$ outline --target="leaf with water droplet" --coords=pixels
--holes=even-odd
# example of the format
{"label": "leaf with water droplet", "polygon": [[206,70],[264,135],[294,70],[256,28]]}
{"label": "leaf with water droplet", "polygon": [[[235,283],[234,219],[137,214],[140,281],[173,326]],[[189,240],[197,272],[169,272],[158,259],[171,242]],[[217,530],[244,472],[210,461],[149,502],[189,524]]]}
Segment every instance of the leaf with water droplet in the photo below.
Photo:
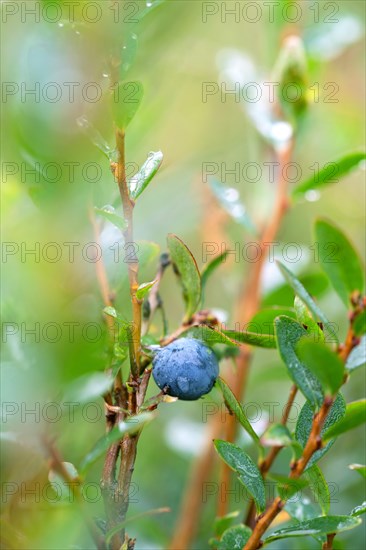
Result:
{"label": "leaf with water droplet", "polygon": [[296,350],[296,345],[302,337],[307,335],[306,330],[295,320],[286,316],[279,316],[275,321],[275,331],[280,355],[287,368],[289,374],[291,378],[295,383],[303,394],[311,403],[313,408],[320,407],[323,402],[323,394],[321,384],[317,378],[298,357]]}
{"label": "leaf with water droplet", "polygon": [[52,469],[50,470],[48,475],[48,479],[52,488],[56,492],[58,500],[73,502],[73,491],[72,487],[80,484],[79,475],[75,467],[72,463],[68,462],[61,462],[62,466],[67,475],[68,480],[64,479],[60,472]]}
{"label": "leaf with water droplet", "polygon": [[87,118],[86,116],[81,116],[77,118],[77,124],[88,138],[110,161],[116,161],[116,153],[115,149],[112,149],[107,142],[100,133]]}
{"label": "leaf with water droplet", "polygon": [[119,75],[120,77],[120,81],[124,80],[131,67],[136,56],[138,43],[137,35],[132,32],[128,36],[121,49],[121,58],[120,71]]}
{"label": "leaf with water droplet", "polygon": [[307,192],[322,188],[333,183],[338,183],[339,179],[347,175],[359,166],[361,162],[366,159],[366,154],[363,152],[358,152],[350,154],[332,162],[326,163],[322,169],[315,171],[314,175],[303,182],[293,190],[292,195],[293,199],[298,199],[305,195]]}
{"label": "leaf with water droplet", "polygon": [[349,373],[361,367],[365,366],[366,362],[366,334],[361,339],[359,344],[353,349],[348,358],[346,364],[346,369]]}
{"label": "leaf with water droplet", "polygon": [[335,290],[346,306],[350,305],[351,299],[354,292],[362,292],[365,284],[364,267],[363,263],[358,253],[346,235],[334,224],[328,220],[324,219],[318,219],[315,224],[315,234],[319,249],[320,266],[328,277]]}
{"label": "leaf with water droplet", "polygon": [[142,300],[146,295],[152,287],[157,281],[158,280],[155,280],[153,281],[141,284],[138,288],[136,292],[136,297],[138,300]]}
{"label": "leaf with water droplet", "polygon": [[225,186],[217,180],[210,178],[208,182],[213,193],[222,207],[235,221],[251,233],[255,235],[257,234],[257,230],[246,210],[246,209],[239,199],[239,192],[234,188],[230,188]]}
{"label": "leaf with water droplet", "polygon": [[313,536],[323,535],[345,531],[354,528],[361,524],[361,520],[362,519],[348,516],[322,516],[301,522],[291,526],[276,531],[263,540],[264,546],[276,540],[290,537]]}
{"label": "leaf with water droplet", "polygon": [[143,95],[143,86],[141,82],[137,81],[131,81],[119,83],[113,91],[111,98],[113,118],[117,127],[122,130],[125,130],[134,117],[142,101]]}
{"label": "leaf with water droplet", "polygon": [[325,315],[305,288],[295,275],[284,265],[280,262],[276,261],[277,265],[281,272],[284,277],[295,293],[309,309],[313,316],[314,320],[319,319],[324,325],[323,329],[326,335],[329,331],[329,336],[331,336],[333,340],[332,341],[338,342],[338,338],[335,332],[331,323],[330,323]]}
{"label": "leaf with water droplet", "polygon": [[95,372],[80,377],[70,384],[67,389],[65,395],[65,402],[68,401],[76,403],[84,403],[100,397],[109,390],[113,382],[111,377],[102,372]]}
{"label": "leaf with water droplet", "polygon": [[152,12],[152,10],[156,8],[165,2],[167,1],[165,0],[147,0],[146,3],[146,7],[142,10],[137,13],[136,16],[139,22],[145,17]]}
{"label": "leaf with water droplet", "polygon": [[160,150],[156,152],[150,152],[147,159],[141,168],[131,179],[128,183],[131,197],[135,200],[140,196],[149,184],[157,172],[161,165],[163,158],[163,154]]}
{"label": "leaf with water droplet", "polygon": [[103,206],[105,207],[99,208],[95,207],[95,212],[102,217],[110,222],[116,227],[122,231],[124,231],[127,227],[127,221],[122,217],[115,213],[115,208],[109,205]]}
{"label": "leaf with water droplet", "polygon": [[238,446],[222,440],[216,439],[214,443],[216,450],[221,457],[238,475],[239,480],[247,489],[253,498],[258,512],[264,511],[266,503],[264,484],[261,474],[257,466],[249,456]]}
{"label": "leaf with water droplet", "polygon": [[129,417],[124,421],[120,422],[108,433],[102,437],[85,457],[80,467],[83,472],[93,464],[98,459],[102,456],[113,443],[122,439],[125,434],[133,434],[141,430],[143,426],[154,418],[153,414],[149,412],[144,412],[135,416]]}
{"label": "leaf with water droplet", "polygon": [[169,234],[167,240],[171,259],[181,283],[183,290],[183,295],[186,305],[186,313],[185,320],[190,319],[197,309],[200,302],[201,294],[201,279],[197,264],[192,254],[183,241],[173,234]]}
{"label": "leaf with water droplet", "polygon": [[357,427],[361,425],[366,422],[366,399],[362,399],[347,404],[345,413],[343,417],[338,422],[331,426],[324,432],[323,440],[328,440],[339,435]]}

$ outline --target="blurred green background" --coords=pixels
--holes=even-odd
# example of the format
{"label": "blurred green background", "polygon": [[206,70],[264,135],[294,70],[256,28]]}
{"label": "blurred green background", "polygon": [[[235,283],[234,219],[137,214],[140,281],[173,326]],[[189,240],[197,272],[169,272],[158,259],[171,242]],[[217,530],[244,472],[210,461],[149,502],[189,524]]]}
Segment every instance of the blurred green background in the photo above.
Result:
{"label": "blurred green background", "polygon": [[[311,175],[314,163],[321,165],[364,146],[364,3],[360,1],[322,2],[297,2],[302,12],[298,22],[290,24],[282,14],[292,2],[277,1],[272,22],[263,3],[258,21],[250,10],[237,21],[222,10],[236,3],[168,0],[150,11],[138,24],[128,21],[147,6],[145,2],[76,2],[74,25],[58,18],[57,2],[3,2],[2,104],[2,220],[3,266],[2,301],[3,339],[2,393],[5,435],[2,447],[4,548],[93,548],[92,543],[75,507],[32,496],[10,499],[14,486],[28,488],[47,480],[47,465],[36,438],[45,431],[54,438],[64,460],[77,466],[104,432],[104,419],[85,412],[85,404],[75,409],[75,418],[65,415],[52,421],[58,410],[44,409],[45,403],[64,403],[70,383],[84,374],[103,370],[105,355],[101,300],[88,243],[95,241],[87,208],[117,203],[118,193],[106,159],[81,132],[75,120],[86,115],[113,147],[113,124],[104,101],[89,102],[79,91],[92,81],[105,89],[108,85],[108,67],[104,61],[112,49],[121,55],[130,32],[137,33],[138,49],[127,80],[141,80],[145,90],[144,100],[126,135],[127,161],[141,167],[150,150],[164,152],[164,164],[135,210],[136,241],[155,241],[164,252],[169,231],[184,239],[202,267],[202,245],[207,241],[225,242],[227,249],[254,239],[239,226],[227,219],[222,228],[216,220],[217,213],[202,172],[204,163],[226,163],[227,169],[254,161],[262,168],[262,177],[255,183],[228,174],[226,184],[237,189],[255,224],[263,225],[273,204],[274,184],[269,183],[264,163],[275,161],[272,150],[233,95],[202,97],[203,84],[220,82],[218,60],[224,49],[238,49],[266,81],[270,75],[284,36],[293,33],[303,36],[308,53],[309,85],[319,81],[321,96],[311,107],[296,143],[293,159],[301,166],[303,179]],[[221,401],[216,391],[198,402],[162,404],[156,419],[143,432],[139,445],[130,515],[168,505],[172,512],[131,522],[128,534],[137,537],[137,550],[165,548],[172,535],[191,465],[205,442],[206,405]],[[357,170],[343,180],[325,189],[315,200],[295,204],[286,217],[277,238],[280,243],[296,242],[302,249],[302,260],[293,266],[297,273],[319,272],[319,266],[312,260],[312,222],[318,214],[334,220],[350,236],[364,258],[365,179],[363,170]],[[349,463],[365,463],[362,427],[344,436],[320,463],[333,490],[332,513],[346,514],[365,498],[358,474],[348,469]],[[276,352],[256,350],[245,399],[261,408],[256,428],[263,431],[269,416],[268,402],[274,403],[275,419],[279,418],[291,384]],[[207,288],[206,305],[226,313],[228,325],[236,323],[232,312],[250,263],[231,260],[217,272]],[[117,294],[116,308],[129,314],[126,262],[115,262],[113,245],[120,239],[107,225],[102,234],[103,254],[111,284]],[[171,332],[179,325],[184,310],[174,275],[168,274],[161,287]],[[192,549],[207,549],[216,507],[215,496],[207,497]],[[320,297],[320,304],[344,337],[347,324],[346,310],[330,288]],[[88,502],[94,516],[103,517],[103,507],[96,488],[103,467],[100,459],[89,472],[87,481],[96,492],[96,503]],[[347,401],[364,396],[365,374],[359,369],[343,390]],[[336,548],[362,548],[363,526],[336,537]],[[149,249],[143,256],[140,282],[153,280],[159,251]],[[294,549],[317,548],[309,538],[276,542],[271,547]],[[273,262],[265,272],[264,294],[282,283]],[[60,85],[63,95],[56,101],[45,100],[43,92],[51,81]],[[323,87],[330,82],[337,86],[334,103],[325,103]],[[228,496],[231,510],[245,508],[237,493]],[[289,457],[282,453],[275,470],[285,472]],[[70,100],[65,83],[77,83],[74,102]],[[25,7],[38,9],[39,19],[25,11]],[[215,13],[204,18],[209,3]],[[241,442],[252,452],[249,442],[241,436]],[[59,2],[60,9],[67,14],[66,3]],[[153,382],[148,394],[157,394]],[[70,339],[70,322],[76,329]],[[216,470],[209,481],[216,483]],[[102,399],[96,401],[101,412]]]}

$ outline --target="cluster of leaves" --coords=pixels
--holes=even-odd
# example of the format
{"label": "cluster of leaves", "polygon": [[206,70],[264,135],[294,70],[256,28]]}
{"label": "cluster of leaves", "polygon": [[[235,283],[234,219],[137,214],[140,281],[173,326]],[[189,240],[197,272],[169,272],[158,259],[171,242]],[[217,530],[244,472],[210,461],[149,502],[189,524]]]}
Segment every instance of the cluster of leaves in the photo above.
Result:
{"label": "cluster of leaves", "polygon": [[[285,508],[292,520],[291,526],[275,531],[264,539],[263,544],[287,537],[310,536],[322,541],[327,534],[332,534],[353,528],[360,524],[360,515],[366,511],[365,503],[351,511],[347,516],[329,516],[330,502],[329,489],[317,462],[329,451],[338,436],[366,422],[366,399],[346,404],[340,389],[356,369],[366,366],[364,309],[352,319],[351,328],[358,343],[348,357],[345,363],[341,360],[337,340],[333,346],[325,344],[326,329],[329,324],[325,315],[298,279],[283,265],[278,263],[280,270],[295,293],[294,310],[296,317],[287,315],[276,315],[276,308],[266,308],[263,320],[272,321],[278,350],[289,376],[306,399],[293,433],[283,424],[272,424],[260,438],[254,433],[242,407],[223,381],[219,381],[226,404],[250,436],[257,447],[261,463],[267,446],[291,449],[294,462],[299,459],[309,438],[315,413],[322,405],[326,396],[333,398],[333,404],[327,416],[321,431],[322,446],[311,457],[302,476],[294,481],[271,473],[271,479],[276,483],[278,495],[287,504]],[[321,265],[338,295],[347,307],[356,310],[364,287],[364,270],[358,255],[345,235],[332,223],[321,219],[315,223],[315,233],[321,249],[325,250],[328,243],[335,243],[339,253],[334,262],[328,263],[326,257],[320,256]],[[254,500],[258,513],[264,512],[266,506],[264,481],[260,469],[244,450],[231,443],[217,439],[215,446],[218,453],[236,474]],[[229,526],[223,531],[219,527],[212,545],[220,550],[243,547],[251,535],[251,528],[241,525]],[[307,486],[311,489],[320,505],[320,511],[315,505],[308,511],[309,502],[302,502],[299,491]],[[357,466],[357,471],[364,476],[365,470]],[[231,515],[224,520],[233,522],[235,518]],[[299,521],[299,507],[303,519]],[[338,336],[332,331],[332,337]]]}

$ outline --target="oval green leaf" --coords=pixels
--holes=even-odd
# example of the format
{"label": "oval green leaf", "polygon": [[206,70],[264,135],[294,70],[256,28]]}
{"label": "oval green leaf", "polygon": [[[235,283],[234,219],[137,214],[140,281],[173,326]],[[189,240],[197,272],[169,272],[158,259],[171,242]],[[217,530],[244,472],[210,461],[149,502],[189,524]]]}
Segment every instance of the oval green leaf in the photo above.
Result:
{"label": "oval green leaf", "polygon": [[343,177],[359,166],[360,163],[366,158],[366,154],[363,152],[358,152],[343,157],[343,158],[337,160],[326,164],[321,170],[317,172],[311,177],[303,182],[293,191],[292,196],[296,199],[304,195],[308,191],[321,188],[333,183],[337,183],[341,177]]}
{"label": "oval green leaf", "polygon": [[305,475],[309,481],[310,488],[315,496],[316,502],[320,505],[323,515],[328,514],[330,507],[330,494],[328,485],[321,470],[317,464],[313,464],[306,472]]}
{"label": "oval green leaf", "polygon": [[322,385],[323,389],[326,394],[333,395],[337,392],[343,383],[344,377],[344,364],[337,354],[330,349],[323,343],[311,341],[307,336],[300,340],[296,347],[297,354],[300,359],[306,366],[319,380]]}
{"label": "oval green leaf", "polygon": [[242,426],[252,438],[256,444],[260,444],[259,438],[258,436],[252,427],[248,419],[242,406],[238,401],[229,387],[220,376],[216,382],[217,388],[218,386],[223,395],[226,406],[230,413],[234,414],[239,422]]}
{"label": "oval green leaf", "polygon": [[[311,431],[314,413],[310,405],[307,401],[302,408],[296,425],[295,436],[304,449]],[[322,439],[324,440],[324,435],[327,430],[336,423],[344,416],[346,409],[346,405],[343,396],[339,393],[332,406],[325,421],[321,434]],[[331,439],[325,446],[314,453],[305,469],[307,470],[323,456],[330,448],[336,439]]]}
{"label": "oval green leaf", "polygon": [[238,475],[239,480],[247,489],[253,498],[258,512],[263,512],[266,504],[265,491],[263,480],[258,468],[251,458],[241,449],[237,446],[231,443],[221,440],[214,440],[215,447],[218,453],[221,457]]}
{"label": "oval green leaf", "polygon": [[364,271],[362,263],[352,244],[339,228],[325,219],[318,219],[315,225],[315,234],[319,249],[319,254],[321,266],[338,294],[347,307],[350,305],[350,297],[354,291],[362,292],[364,288]]}
{"label": "oval green leaf", "polygon": [[127,228],[127,221],[121,216],[115,213],[114,207],[108,205],[101,208],[94,207],[96,213],[113,224],[114,226],[123,231]]}
{"label": "oval green leaf", "polygon": [[134,201],[140,196],[147,187],[159,169],[162,163],[163,159],[163,153],[160,151],[156,152],[150,152],[147,159],[138,172],[129,180],[128,184],[130,192],[130,195]]}
{"label": "oval green leaf", "polygon": [[290,376],[301,391],[311,404],[313,408],[320,407],[323,402],[323,393],[321,385],[319,381],[299,358],[296,351],[296,347],[301,338],[307,335],[306,331],[297,321],[285,316],[280,316],[275,321],[275,328],[278,348],[282,359],[287,367]]}
{"label": "oval green leaf", "polygon": [[323,438],[324,440],[328,440],[339,435],[359,426],[366,422],[366,398],[361,400],[352,402],[347,404],[344,416],[336,423],[330,426],[325,432]]}
{"label": "oval green leaf", "polygon": [[295,293],[304,303],[308,308],[314,317],[315,322],[318,318],[323,324],[323,330],[327,336],[327,332],[332,337],[332,341],[338,342],[338,338],[331,324],[325,315],[310,295],[306,289],[295,275],[285,266],[280,262],[278,261],[276,262],[282,274]]}
{"label": "oval green leaf", "polygon": [[143,84],[139,81],[131,81],[119,83],[113,91],[111,98],[113,119],[117,127],[121,130],[125,130],[134,117],[141,103],[143,96]]}
{"label": "oval green leaf", "polygon": [[309,536],[314,536],[325,535],[333,533],[337,533],[355,528],[356,527],[361,524],[361,519],[349,516],[323,516],[320,517],[301,522],[295,525],[278,530],[268,537],[263,541],[265,545],[276,540],[290,537]]}
{"label": "oval green leaf", "polygon": [[361,339],[359,345],[354,348],[350,354],[346,362],[346,369],[348,372],[352,372],[357,369],[364,366],[366,363],[366,334]]}
{"label": "oval green leaf", "polygon": [[249,539],[253,531],[248,527],[244,525],[237,525],[232,527],[231,527],[224,532],[221,539],[218,544],[217,547],[218,550],[242,550],[246,543]]}
{"label": "oval green leaf", "polygon": [[183,289],[183,295],[186,306],[186,315],[185,320],[189,320],[195,312],[200,302],[201,294],[201,283],[200,274],[195,259],[190,251],[183,241],[173,234],[169,234],[167,239],[170,255]]}
{"label": "oval green leaf", "polygon": [[149,412],[143,412],[143,413],[127,419],[121,422],[108,433],[99,440],[83,460],[80,469],[83,472],[102,456],[103,456],[110,446],[117,441],[121,440],[126,434],[133,434],[141,430],[143,426],[154,418],[153,414]]}
{"label": "oval green leaf", "polygon": [[232,340],[236,342],[264,348],[269,348],[271,349],[276,348],[276,340],[274,335],[270,334],[259,334],[252,332],[246,331],[224,330],[223,329],[222,333]]}

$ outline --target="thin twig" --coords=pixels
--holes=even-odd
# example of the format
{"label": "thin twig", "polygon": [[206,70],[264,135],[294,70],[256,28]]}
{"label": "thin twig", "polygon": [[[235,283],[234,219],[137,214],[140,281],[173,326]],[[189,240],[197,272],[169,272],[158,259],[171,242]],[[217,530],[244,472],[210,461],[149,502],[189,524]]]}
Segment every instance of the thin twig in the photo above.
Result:
{"label": "thin twig", "polygon": [[322,548],[322,550],[332,550],[333,548],[333,541],[336,534],[337,533],[327,534],[327,541],[323,543]]}

